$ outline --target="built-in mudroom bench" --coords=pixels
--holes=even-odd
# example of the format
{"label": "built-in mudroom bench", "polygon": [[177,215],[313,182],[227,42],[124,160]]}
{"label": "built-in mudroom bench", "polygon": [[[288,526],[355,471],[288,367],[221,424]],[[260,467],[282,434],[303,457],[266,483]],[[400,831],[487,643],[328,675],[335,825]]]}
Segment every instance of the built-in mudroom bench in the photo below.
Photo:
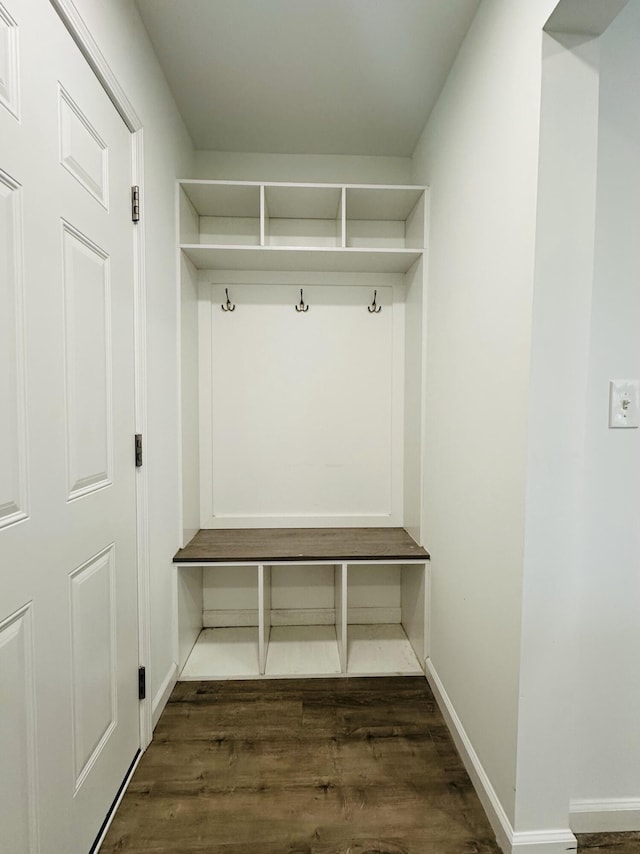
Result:
{"label": "built-in mudroom bench", "polygon": [[173,559],[184,582],[189,573],[197,574],[196,584],[203,589],[202,629],[179,677],[184,680],[301,676],[419,674],[424,672],[428,606],[428,553],[402,528],[276,528],[272,529],[203,529]]}
{"label": "built-in mudroom bench", "polygon": [[428,619],[428,553],[424,550],[423,453],[425,434],[426,291],[425,286],[428,189],[422,186],[284,183],[189,178],[176,183],[177,262],[180,274],[182,493],[182,547],[174,561],[177,621],[175,658],[181,679],[198,679],[375,674],[418,674],[424,672]]}

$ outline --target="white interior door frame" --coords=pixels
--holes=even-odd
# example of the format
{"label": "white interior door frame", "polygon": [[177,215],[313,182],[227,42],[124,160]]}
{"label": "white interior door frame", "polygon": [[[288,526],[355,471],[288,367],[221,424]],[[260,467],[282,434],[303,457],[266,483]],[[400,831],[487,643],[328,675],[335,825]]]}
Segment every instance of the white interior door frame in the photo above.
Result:
{"label": "white interior door frame", "polygon": [[[142,209],[144,193],[144,169],[143,124],[122,86],[101,51],[95,39],[72,0],[49,0],[126,125],[131,134],[132,180],[140,189],[140,200]],[[134,323],[135,349],[135,432],[146,436],[147,418],[146,303],[145,251],[144,228],[141,222],[134,230],[134,268],[133,272],[135,312]],[[149,669],[151,658],[148,510],[148,479],[145,465],[136,469],[136,497],[139,665]],[[140,743],[143,751],[152,739],[152,698],[148,695],[140,704]]]}

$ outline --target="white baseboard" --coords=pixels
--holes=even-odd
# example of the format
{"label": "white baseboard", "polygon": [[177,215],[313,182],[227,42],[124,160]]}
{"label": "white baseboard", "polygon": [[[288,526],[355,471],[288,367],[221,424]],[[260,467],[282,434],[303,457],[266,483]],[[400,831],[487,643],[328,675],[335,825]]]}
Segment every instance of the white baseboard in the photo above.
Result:
{"label": "white baseboard", "polygon": [[451,733],[452,737],[495,834],[498,844],[505,854],[562,854],[577,849],[577,841],[570,829],[551,829],[533,832],[515,832],[480,760],[429,657],[426,661],[426,676]]}
{"label": "white baseboard", "polygon": [[176,683],[178,674],[178,667],[174,662],[168,672],[159,689],[153,699],[152,704],[152,727],[155,728],[162,712]]}
{"label": "white baseboard", "polygon": [[543,831],[527,832],[514,832],[511,843],[510,854],[565,854],[577,851],[577,839],[569,829],[552,829]]}
{"label": "white baseboard", "polygon": [[575,799],[570,802],[570,824],[572,831],[579,833],[622,832],[640,831],[640,799],[626,798],[622,799],[605,799],[601,800],[585,799]]}

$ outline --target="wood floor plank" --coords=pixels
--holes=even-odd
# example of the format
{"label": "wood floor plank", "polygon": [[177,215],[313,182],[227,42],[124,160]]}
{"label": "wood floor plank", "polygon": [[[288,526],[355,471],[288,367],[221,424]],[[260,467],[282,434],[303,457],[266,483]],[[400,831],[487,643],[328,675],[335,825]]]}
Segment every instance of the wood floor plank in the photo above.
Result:
{"label": "wood floor plank", "polygon": [[640,851],[640,832],[636,832],[591,834],[577,834],[579,846],[579,852],[584,852],[584,854],[638,854]]}
{"label": "wood floor plank", "polygon": [[[320,854],[500,854],[496,841],[425,679],[421,677],[178,683],[105,838],[101,854]],[[640,847],[603,847],[602,838],[585,837],[581,851],[624,854],[640,851]]]}

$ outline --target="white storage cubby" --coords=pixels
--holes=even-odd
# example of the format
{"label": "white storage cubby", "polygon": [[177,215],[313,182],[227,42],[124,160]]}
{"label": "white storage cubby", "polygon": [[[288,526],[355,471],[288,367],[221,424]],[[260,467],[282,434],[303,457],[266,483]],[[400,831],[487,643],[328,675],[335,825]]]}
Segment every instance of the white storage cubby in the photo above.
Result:
{"label": "white storage cubby", "polygon": [[340,634],[340,619],[342,612],[340,598],[342,565],[298,565],[286,564],[265,566],[265,633],[267,644],[264,672],[265,676],[305,676],[338,675],[342,672],[342,650]]}
{"label": "white storage cubby", "polygon": [[[425,251],[428,207],[425,187],[192,180],[177,182],[178,255],[181,274],[183,497],[183,545],[201,529],[404,528],[418,544],[422,542],[422,464],[425,339]],[[177,658],[185,678],[423,672],[427,631],[427,555],[418,561],[338,553],[320,561],[301,553],[299,563],[264,553],[245,561],[207,559],[177,568],[179,623]]]}
{"label": "white storage cubby", "polygon": [[179,194],[180,240],[181,244],[194,244],[239,246],[250,245],[259,246],[261,242],[261,190],[260,186],[250,184],[242,185],[220,182],[213,185],[208,182],[185,182],[180,186]]}
{"label": "white storage cubby", "polygon": [[[342,563],[230,565],[204,567],[202,628],[182,667],[180,679],[187,680],[270,677],[309,677],[351,675],[414,675],[423,673],[426,655],[428,600],[428,566],[426,562],[407,564]],[[180,568],[177,572],[194,572],[191,568]]]}
{"label": "white storage cubby", "polygon": [[406,273],[419,259],[424,249],[424,187],[391,187],[210,181],[181,181],[178,186],[178,230],[181,250],[198,269],[368,273]]}
{"label": "white storage cubby", "polygon": [[344,189],[339,187],[295,186],[264,186],[264,246],[328,247],[339,248],[344,246],[342,213],[343,207]]}
{"label": "white storage cubby", "polygon": [[346,201],[345,246],[352,248],[422,249],[424,245],[425,209],[423,202],[423,191],[419,188],[360,188],[352,187],[345,189]]}

